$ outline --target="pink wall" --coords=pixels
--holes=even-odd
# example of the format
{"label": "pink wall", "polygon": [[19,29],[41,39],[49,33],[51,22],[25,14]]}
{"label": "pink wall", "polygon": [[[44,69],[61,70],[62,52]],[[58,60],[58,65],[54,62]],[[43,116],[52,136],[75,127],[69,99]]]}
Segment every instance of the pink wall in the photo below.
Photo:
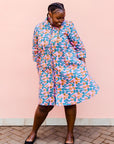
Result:
{"label": "pink wall", "polygon": [[[47,0],[43,1],[35,0],[12,0],[8,1],[2,1],[0,11],[1,18],[0,27],[0,46],[1,50],[0,63],[0,118],[33,118],[34,114],[38,101],[38,92],[39,82],[38,75],[36,67],[36,63],[33,62],[32,55],[32,37],[34,28],[36,24],[42,21],[46,18],[47,8],[50,3],[56,1]],[[87,52],[87,56],[86,61],[88,70],[90,74],[100,86],[100,90],[98,94],[90,100],[84,102],[77,105],[77,118],[114,118],[114,93],[113,95],[114,86],[114,46],[113,42],[114,40],[114,8],[113,10],[114,1],[112,0],[60,0],[64,3],[66,10],[66,19],[73,21],[78,32],[85,45]],[[63,107],[56,107],[49,113],[48,117],[64,117],[64,111]]]}

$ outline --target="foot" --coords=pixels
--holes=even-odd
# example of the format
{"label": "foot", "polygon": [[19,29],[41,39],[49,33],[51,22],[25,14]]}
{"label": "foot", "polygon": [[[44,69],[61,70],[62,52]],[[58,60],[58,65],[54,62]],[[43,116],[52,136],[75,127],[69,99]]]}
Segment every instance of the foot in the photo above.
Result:
{"label": "foot", "polygon": [[30,134],[25,141],[28,142],[33,142],[34,141],[36,137],[36,133],[32,132]]}
{"label": "foot", "polygon": [[74,144],[74,138],[73,134],[67,134],[67,136],[65,140],[65,144]]}

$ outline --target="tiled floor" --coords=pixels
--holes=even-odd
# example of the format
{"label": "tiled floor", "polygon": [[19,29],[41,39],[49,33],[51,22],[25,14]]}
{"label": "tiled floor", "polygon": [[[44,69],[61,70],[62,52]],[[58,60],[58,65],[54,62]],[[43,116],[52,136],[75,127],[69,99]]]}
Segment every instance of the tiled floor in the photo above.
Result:
{"label": "tiled floor", "polygon": [[[114,144],[114,127],[110,126],[111,127],[107,126],[103,127],[97,126],[75,126],[74,130],[75,144]],[[37,134],[37,138],[34,144],[64,144],[64,139],[65,141],[67,127],[65,126],[41,126]],[[32,128],[33,127],[28,126],[18,127],[8,127],[2,126],[4,127],[0,127],[0,144],[24,144],[24,142],[26,138],[29,134]]]}

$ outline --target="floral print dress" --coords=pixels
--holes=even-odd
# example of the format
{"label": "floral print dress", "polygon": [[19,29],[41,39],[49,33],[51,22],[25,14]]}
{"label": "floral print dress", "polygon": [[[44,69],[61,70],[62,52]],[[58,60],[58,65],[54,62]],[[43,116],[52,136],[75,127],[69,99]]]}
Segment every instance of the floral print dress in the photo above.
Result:
{"label": "floral print dress", "polygon": [[33,58],[34,62],[36,62],[39,75],[39,104],[47,106],[48,105],[55,105],[59,106],[66,105],[71,105],[80,103],[88,99],[89,99],[97,94],[99,90],[99,86],[98,85],[92,78],[89,74],[85,63],[81,60],[78,58],[86,58],[86,51],[82,42],[72,21],[70,21],[64,20],[60,28],[56,27],[54,27],[48,22],[47,17],[44,21],[36,25],[34,29],[33,38],[33,43],[32,50]]}

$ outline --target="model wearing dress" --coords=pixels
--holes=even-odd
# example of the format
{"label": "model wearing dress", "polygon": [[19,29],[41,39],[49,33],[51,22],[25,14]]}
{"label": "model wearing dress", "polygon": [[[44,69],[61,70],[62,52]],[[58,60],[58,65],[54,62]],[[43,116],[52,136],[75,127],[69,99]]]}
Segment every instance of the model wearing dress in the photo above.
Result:
{"label": "model wearing dress", "polygon": [[83,43],[80,38],[75,28],[73,22],[65,20],[65,9],[62,3],[57,2],[49,5],[48,10],[47,17],[44,22],[37,24],[34,30],[33,39],[33,59],[36,63],[40,78],[39,84],[40,84],[39,96],[40,100],[35,112],[33,126],[31,131],[29,135],[25,140],[25,144],[33,144],[37,136],[37,132],[49,113],[54,107],[55,104],[59,106],[64,105],[65,114],[67,125],[67,131],[65,140],[64,144],[74,144],[75,137],[74,136],[73,131],[77,110],[77,106],[76,104],[86,100],[98,93],[99,87],[95,82],[89,75],[85,64],[86,52]]}

